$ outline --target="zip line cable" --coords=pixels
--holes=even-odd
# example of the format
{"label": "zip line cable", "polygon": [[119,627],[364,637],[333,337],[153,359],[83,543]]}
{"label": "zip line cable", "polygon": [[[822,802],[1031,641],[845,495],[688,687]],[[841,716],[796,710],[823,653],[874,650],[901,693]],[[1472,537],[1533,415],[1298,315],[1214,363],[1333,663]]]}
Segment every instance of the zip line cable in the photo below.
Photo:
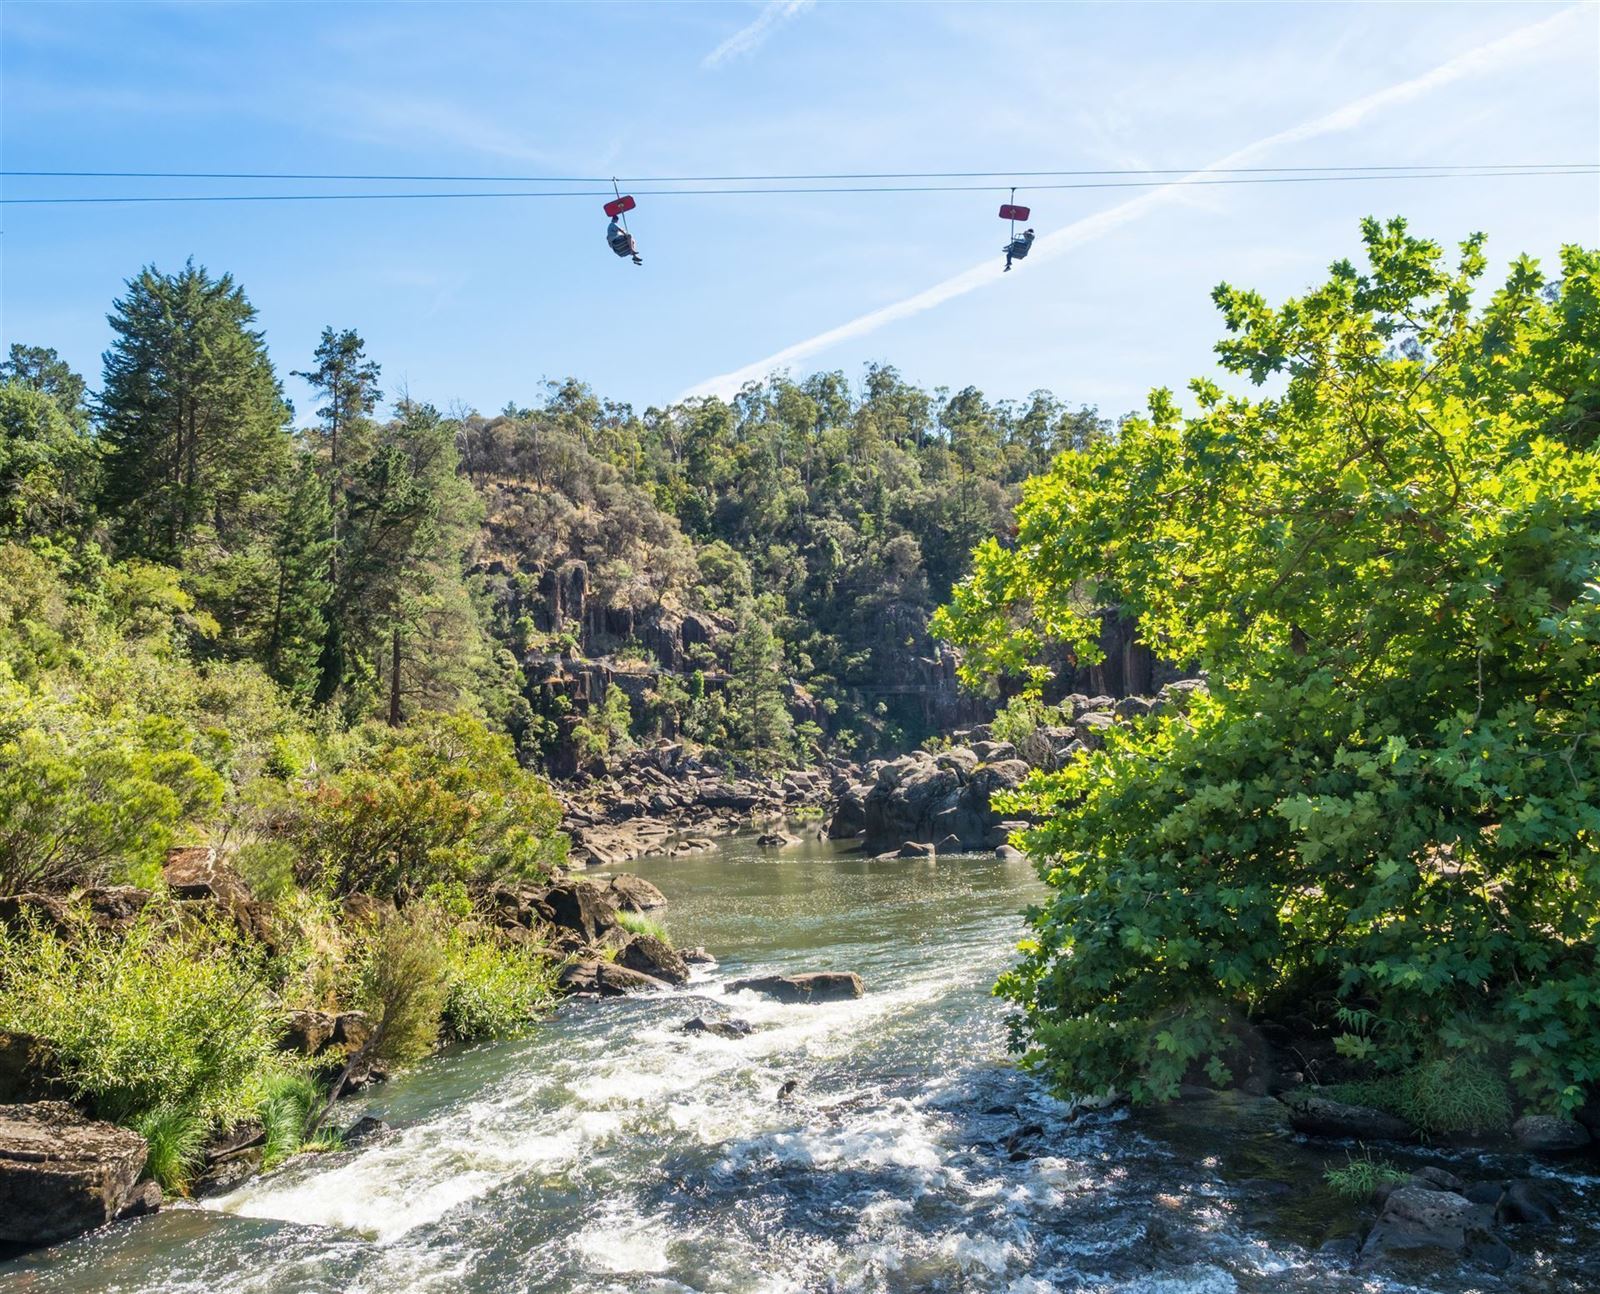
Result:
{"label": "zip line cable", "polygon": [[[571,198],[611,197],[611,190],[538,190],[530,191],[403,192],[381,193],[123,195],[13,198],[0,196],[0,206],[41,205],[340,201]],[[1461,171],[1419,170],[1411,173],[1236,176],[1211,179],[1147,180],[1019,185],[1025,192],[1200,186],[1414,180],[1506,178],[1549,176],[1586,176],[1600,173],[1600,164],[1565,164],[1560,168],[1534,168]],[[686,188],[635,190],[640,197],[711,196],[969,192],[1005,192],[1007,185],[966,185],[864,186],[771,186],[760,188]]]}
{"label": "zip line cable", "polygon": [[1109,176],[1165,176],[1206,172],[1218,174],[1274,174],[1435,171],[1477,172],[1533,169],[1539,172],[1592,167],[1594,162],[1575,163],[1431,164],[1388,165],[1091,169],[1047,171],[982,171],[673,176],[601,177],[490,175],[420,175],[353,173],[119,171],[0,169],[0,177],[57,178],[154,178],[177,179],[417,182],[463,182],[551,184],[601,184],[623,179],[631,183],[744,183],[911,179],[1010,179]]}

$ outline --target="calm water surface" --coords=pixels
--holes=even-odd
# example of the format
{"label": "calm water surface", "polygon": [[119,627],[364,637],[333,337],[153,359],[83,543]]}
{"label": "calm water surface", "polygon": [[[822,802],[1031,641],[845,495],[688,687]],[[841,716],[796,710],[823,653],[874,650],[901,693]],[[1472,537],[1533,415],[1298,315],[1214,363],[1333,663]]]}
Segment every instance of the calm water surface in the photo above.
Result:
{"label": "calm water surface", "polygon": [[[1018,911],[1041,892],[1028,866],[983,858],[872,862],[816,845],[774,856],[739,840],[701,857],[633,863],[669,895],[668,927],[680,945],[705,944],[721,962],[679,993],[568,1006],[532,1040],[449,1053],[388,1084],[364,1104],[397,1130],[358,1150],[301,1159],[201,1208],[178,1208],[0,1266],[0,1292],[171,1291],[175,1294],[426,1294],[458,1291],[689,1294],[824,1291],[1003,1291],[1007,1294],[1265,1294],[1269,1291],[1525,1291],[1552,1294],[1599,1288],[1597,1180],[1569,1176],[1561,1186],[1576,1216],[1561,1232],[1519,1242],[1517,1265],[1504,1277],[1453,1269],[1405,1282],[1355,1278],[1314,1256],[1318,1244],[1351,1223],[1317,1179],[1337,1152],[1300,1146],[1255,1102],[1226,1100],[1180,1106],[1154,1120],[1072,1111],[1007,1063],[1003,1007],[988,992],[1021,932]],[[789,1007],[724,991],[724,982],[750,973],[856,969],[869,989],[860,1002]],[[675,1027],[699,1013],[739,1015],[756,1029],[739,1041],[680,1034]]]}

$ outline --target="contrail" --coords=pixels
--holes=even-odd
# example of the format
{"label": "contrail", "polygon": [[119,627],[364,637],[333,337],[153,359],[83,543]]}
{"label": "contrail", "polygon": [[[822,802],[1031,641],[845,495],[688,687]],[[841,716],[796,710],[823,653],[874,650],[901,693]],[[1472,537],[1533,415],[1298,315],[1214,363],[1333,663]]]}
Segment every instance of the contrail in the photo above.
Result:
{"label": "contrail", "polygon": [[714,68],[730,58],[751,52],[767,40],[776,27],[810,6],[814,0],[769,0],[756,19],[722,42],[703,59],[701,66],[707,69]]}
{"label": "contrail", "polygon": [[[1029,259],[1047,259],[1079,247],[1136,220],[1170,200],[1194,180],[1218,169],[1238,166],[1282,146],[1349,130],[1378,112],[1415,100],[1440,88],[1546,44],[1581,9],[1575,6],[1457,56],[1421,75],[1357,99],[1317,118],[1259,139],[1179,179],[1066,226],[1035,241]],[[747,383],[842,342],[873,333],[887,324],[924,312],[1000,279],[1004,272],[996,256],[900,301],[862,315],[731,372],[706,380],[683,393],[679,400],[699,396],[732,397]]]}

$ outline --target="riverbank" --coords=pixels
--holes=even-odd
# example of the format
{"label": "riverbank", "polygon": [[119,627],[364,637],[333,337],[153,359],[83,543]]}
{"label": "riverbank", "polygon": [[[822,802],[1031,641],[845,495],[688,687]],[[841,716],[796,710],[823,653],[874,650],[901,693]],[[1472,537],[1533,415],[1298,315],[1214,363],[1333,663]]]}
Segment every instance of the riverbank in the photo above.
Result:
{"label": "riverbank", "polygon": [[[1600,1178],[1511,1155],[1393,1148],[1403,1166],[1473,1164],[1473,1177],[1544,1175],[1570,1209],[1555,1227],[1510,1234],[1514,1265],[1502,1275],[1438,1264],[1426,1280],[1351,1273],[1349,1256],[1319,1249],[1356,1231],[1364,1217],[1322,1183],[1323,1168],[1345,1162],[1346,1148],[1297,1137],[1272,1102],[1232,1095],[1195,1099],[1152,1113],[1078,1110],[1055,1101],[1006,1057],[1004,1012],[988,989],[1013,956],[1020,909],[1043,892],[1027,863],[976,855],[882,861],[813,841],[776,853],[743,836],[696,855],[639,859],[628,867],[667,894],[666,924],[679,945],[705,944],[721,965],[695,968],[686,987],[603,1002],[571,1001],[531,1040],[452,1049],[354,1100],[348,1114],[380,1116],[392,1128],[358,1149],[300,1159],[221,1197],[106,1230],[0,1268],[0,1287],[42,1292],[160,1288],[178,1294],[385,1291],[872,1291],[980,1291],[1145,1294],[1512,1290],[1557,1294],[1595,1284]],[[828,969],[860,972],[866,991],[860,1000],[794,1006],[727,989],[740,977]],[[678,1031],[696,1015],[747,1020],[747,1037]]]}

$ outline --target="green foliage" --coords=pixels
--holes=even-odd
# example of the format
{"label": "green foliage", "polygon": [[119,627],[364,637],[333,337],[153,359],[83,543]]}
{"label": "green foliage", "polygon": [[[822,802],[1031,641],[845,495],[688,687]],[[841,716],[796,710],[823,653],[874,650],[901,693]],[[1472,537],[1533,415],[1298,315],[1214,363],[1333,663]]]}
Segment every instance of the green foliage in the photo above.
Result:
{"label": "green foliage", "polygon": [[1161,390],[1115,440],[1063,458],[1024,490],[1014,547],[985,544],[938,626],[966,649],[966,673],[977,683],[1002,670],[1037,676],[1040,660],[1063,645],[1092,659],[1099,625],[1083,605],[1118,605],[1167,656],[1206,667],[1212,692],[1180,716],[1110,735],[1103,750],[1027,785],[1013,803],[1043,818],[1024,838],[1053,891],[1000,992],[1021,1007],[1018,1040],[1061,1088],[1167,1097],[1192,1066],[1222,1067],[1236,1024],[1251,1013],[1326,1002],[1367,1011],[1373,1027],[1350,1043],[1375,1067],[1394,1072],[1457,1053],[1499,1058],[1525,1101],[1570,1110],[1600,1073],[1600,974],[1593,952],[1600,925],[1600,486],[1592,388],[1572,377],[1595,366],[1595,326],[1570,304],[1590,299],[1600,255],[1568,247],[1554,288],[1524,259],[1481,310],[1472,305],[1484,262],[1479,238],[1465,243],[1457,270],[1398,222],[1364,227],[1370,271],[1339,262],[1325,286],[1276,310],[1251,293],[1217,289],[1230,337],[1217,348],[1227,370],[1283,390],[1249,399],[1197,381],[1189,417]]}
{"label": "green foliage", "polygon": [[1473,1134],[1480,1135],[1506,1130],[1512,1122],[1513,1111],[1506,1080],[1482,1061],[1463,1055],[1451,1055],[1421,1063],[1397,1074],[1331,1085],[1325,1090],[1333,1099],[1373,1107],[1396,1115],[1427,1135]]}
{"label": "green foliage", "polygon": [[292,1070],[283,1070],[269,1075],[263,1083],[256,1107],[256,1117],[260,1119],[265,1131],[262,1160],[262,1169],[270,1169],[300,1151],[304,1144],[303,1133],[311,1113],[326,1097],[311,1076]]}
{"label": "green foliage", "polygon": [[1349,1156],[1346,1165],[1327,1168],[1323,1175],[1325,1182],[1339,1195],[1355,1201],[1369,1200],[1382,1186],[1399,1184],[1409,1180],[1409,1174],[1386,1159],[1374,1159],[1364,1152],[1360,1157]]}
{"label": "green foliage", "polygon": [[490,933],[470,926],[456,926],[450,935],[448,987],[442,1013],[444,1029],[457,1041],[469,1042],[489,1038],[510,1038],[525,1033],[556,999],[559,965],[540,950],[499,944]]}
{"label": "green foliage", "polygon": [[671,945],[672,941],[665,926],[658,920],[646,914],[626,910],[617,912],[618,923],[625,929],[636,935],[649,935]]}
{"label": "green foliage", "polygon": [[190,1179],[203,1163],[203,1152],[209,1129],[209,1122],[194,1110],[164,1104],[135,1116],[130,1125],[145,1138],[148,1144],[146,1171],[169,1194],[186,1194]]}
{"label": "green foliage", "polygon": [[0,1029],[29,1033],[47,1040],[64,1082],[100,1116],[125,1123],[160,1110],[183,1112],[208,1124],[248,1113],[250,1092],[262,1073],[278,1064],[279,1012],[267,993],[255,954],[225,930],[158,910],[147,911],[125,935],[98,932],[86,923],[69,942],[34,926],[0,931]]}
{"label": "green foliage", "polygon": [[572,737],[581,763],[587,764],[603,758],[614,751],[620,753],[631,747],[630,728],[633,721],[628,696],[614,684],[608,684],[601,704],[586,714],[573,728]]}
{"label": "green foliage", "polygon": [[344,761],[319,779],[297,805],[286,828],[300,850],[302,879],[336,894],[418,895],[435,883],[533,879],[564,858],[566,839],[556,831],[561,809],[542,779],[518,766],[509,739],[487,732],[481,722],[466,715],[428,714],[403,729],[370,724],[353,734]]}
{"label": "green foliage", "polygon": [[772,631],[766,614],[756,604],[747,604],[741,611],[731,651],[731,674],[728,699],[728,725],[737,749],[759,766],[784,763],[793,753],[794,726],[787,704],[787,683],[781,645]]}
{"label": "green foliage", "polygon": [[451,970],[447,935],[436,911],[417,903],[404,912],[385,917],[363,933],[356,966],[355,1006],[367,1013],[373,1025],[370,1040],[361,1050],[362,1059],[376,1059],[395,1064],[413,1063],[430,1053],[438,1038],[450,987]]}
{"label": "green foliage", "polygon": [[74,532],[83,526],[89,512],[97,464],[95,450],[86,428],[46,392],[16,380],[0,381],[0,537],[31,537]]}

